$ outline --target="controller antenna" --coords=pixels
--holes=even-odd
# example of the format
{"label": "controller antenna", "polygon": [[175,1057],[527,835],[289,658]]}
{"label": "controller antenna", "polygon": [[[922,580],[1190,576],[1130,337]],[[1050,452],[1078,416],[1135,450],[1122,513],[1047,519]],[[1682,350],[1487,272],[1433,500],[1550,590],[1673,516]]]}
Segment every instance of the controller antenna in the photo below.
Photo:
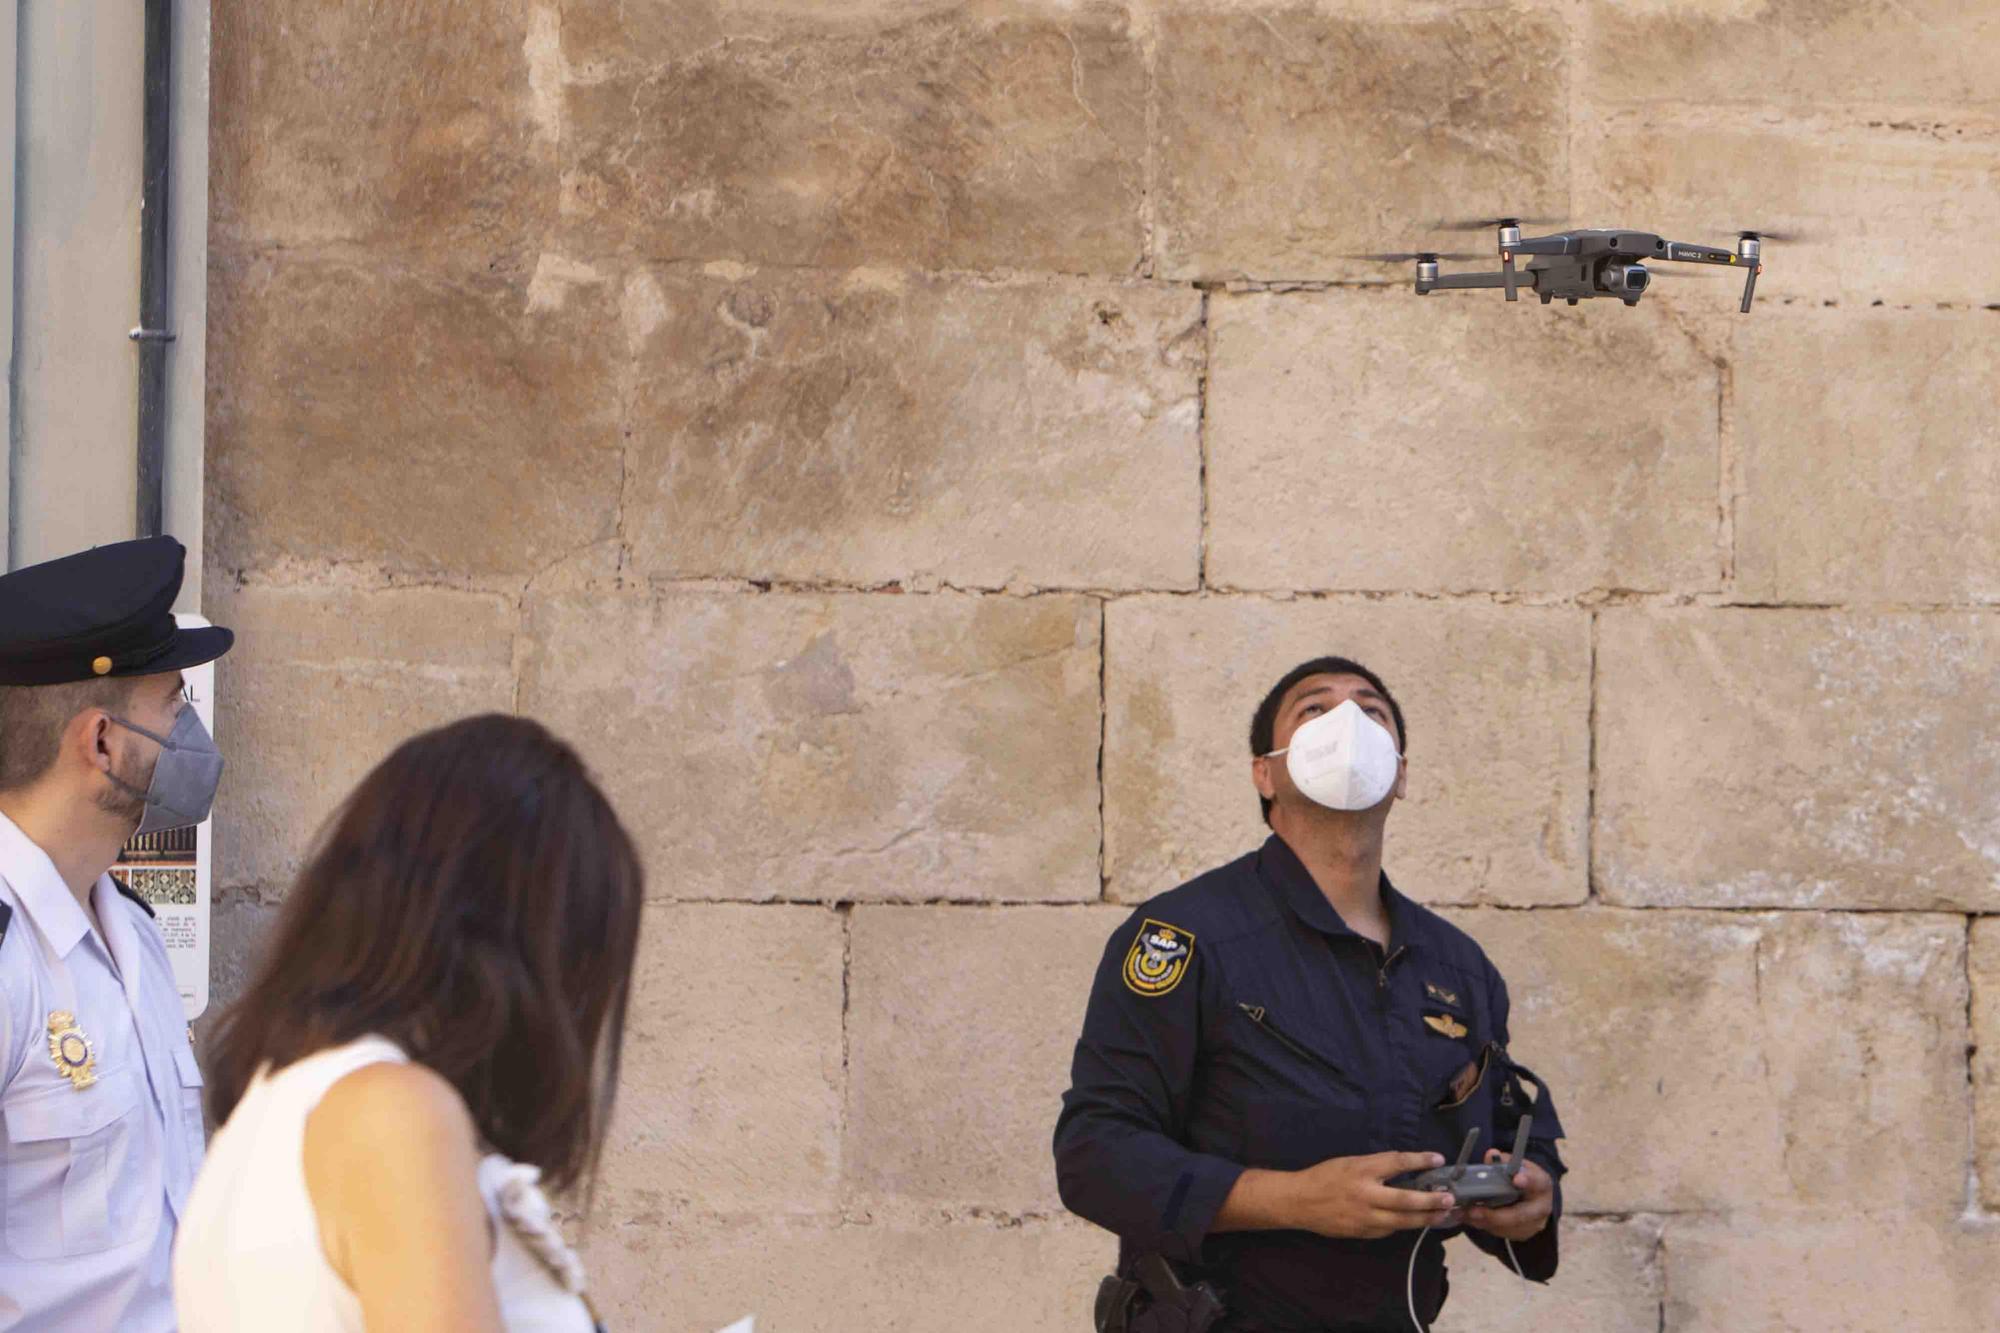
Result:
{"label": "controller antenna", "polygon": [[1451,1172],[1449,1179],[1454,1182],[1462,1178],[1482,1132],[1475,1126],[1468,1134],[1462,1145],[1461,1150]]}

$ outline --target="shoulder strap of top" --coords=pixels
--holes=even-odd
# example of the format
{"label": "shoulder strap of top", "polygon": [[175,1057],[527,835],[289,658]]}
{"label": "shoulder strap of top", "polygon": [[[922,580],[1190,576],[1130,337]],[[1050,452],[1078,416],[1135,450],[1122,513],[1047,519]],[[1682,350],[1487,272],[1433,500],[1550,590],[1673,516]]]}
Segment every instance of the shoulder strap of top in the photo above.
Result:
{"label": "shoulder strap of top", "polygon": [[407,1063],[408,1057],[395,1043],[386,1038],[370,1035],[308,1056],[270,1077],[275,1090],[282,1089],[286,1099],[295,1102],[301,1113],[309,1113],[338,1081],[354,1071],[375,1063]]}
{"label": "shoulder strap of top", "polygon": [[514,1235],[564,1292],[582,1294],[586,1276],[580,1259],[567,1245],[556,1223],[552,1207],[539,1185],[540,1170],[530,1165],[516,1163],[499,1153],[488,1153],[478,1165],[478,1183],[490,1216]]}

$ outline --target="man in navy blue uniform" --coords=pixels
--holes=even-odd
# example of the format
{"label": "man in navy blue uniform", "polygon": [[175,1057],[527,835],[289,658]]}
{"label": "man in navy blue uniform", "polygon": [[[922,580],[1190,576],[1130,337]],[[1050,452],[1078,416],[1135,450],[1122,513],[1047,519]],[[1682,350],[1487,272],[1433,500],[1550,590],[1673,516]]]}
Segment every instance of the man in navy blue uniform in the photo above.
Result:
{"label": "man in navy blue uniform", "polygon": [[[1251,729],[1252,774],[1272,833],[1260,849],[1145,903],[1112,934],[1095,981],[1053,1145],[1065,1205],[1120,1236],[1120,1287],[1103,1293],[1100,1324],[1139,1333],[1191,1326],[1143,1282],[1166,1259],[1178,1281],[1213,1288],[1227,1312],[1212,1327],[1234,1333],[1368,1333],[1430,1325],[1446,1299],[1444,1240],[1457,1234],[1539,1282],[1556,1272],[1561,1127],[1546,1089],[1508,1053],[1509,997],[1503,978],[1471,937],[1396,890],[1381,869],[1386,819],[1405,789],[1407,734],[1402,711],[1381,679],[1359,663],[1329,656],[1290,671],[1258,707]],[[1523,1115],[1533,1115],[1526,1160],[1513,1181],[1522,1198],[1507,1207],[1453,1209],[1451,1195],[1390,1187],[1390,1177],[1444,1163],[1477,1128],[1486,1161],[1502,1160]]]}

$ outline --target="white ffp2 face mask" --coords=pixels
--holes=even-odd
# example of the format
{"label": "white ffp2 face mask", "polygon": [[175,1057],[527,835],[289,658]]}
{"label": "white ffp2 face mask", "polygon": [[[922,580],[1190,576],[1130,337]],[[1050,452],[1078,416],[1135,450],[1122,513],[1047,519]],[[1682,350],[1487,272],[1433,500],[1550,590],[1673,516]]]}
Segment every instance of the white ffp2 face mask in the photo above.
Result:
{"label": "white ffp2 face mask", "polygon": [[1270,757],[1286,755],[1288,773],[1299,790],[1314,802],[1336,810],[1359,811],[1373,808],[1388,795],[1398,778],[1400,758],[1393,735],[1350,699],[1297,727],[1288,746],[1270,752]]}

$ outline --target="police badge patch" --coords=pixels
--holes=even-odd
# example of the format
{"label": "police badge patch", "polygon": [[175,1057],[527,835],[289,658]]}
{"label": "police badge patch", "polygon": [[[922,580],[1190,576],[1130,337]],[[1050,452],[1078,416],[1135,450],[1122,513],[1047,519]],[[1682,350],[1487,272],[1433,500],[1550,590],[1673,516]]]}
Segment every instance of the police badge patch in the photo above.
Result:
{"label": "police badge patch", "polygon": [[1180,982],[1191,959],[1195,938],[1191,933],[1147,918],[1143,923],[1125,960],[1123,978],[1128,988],[1143,996],[1154,997],[1168,993]]}
{"label": "police badge patch", "polygon": [[47,1021],[50,1057],[58,1072],[69,1080],[74,1088],[79,1091],[93,1086],[96,1081],[93,1044],[77,1025],[74,1015],[66,1011],[51,1011]]}

